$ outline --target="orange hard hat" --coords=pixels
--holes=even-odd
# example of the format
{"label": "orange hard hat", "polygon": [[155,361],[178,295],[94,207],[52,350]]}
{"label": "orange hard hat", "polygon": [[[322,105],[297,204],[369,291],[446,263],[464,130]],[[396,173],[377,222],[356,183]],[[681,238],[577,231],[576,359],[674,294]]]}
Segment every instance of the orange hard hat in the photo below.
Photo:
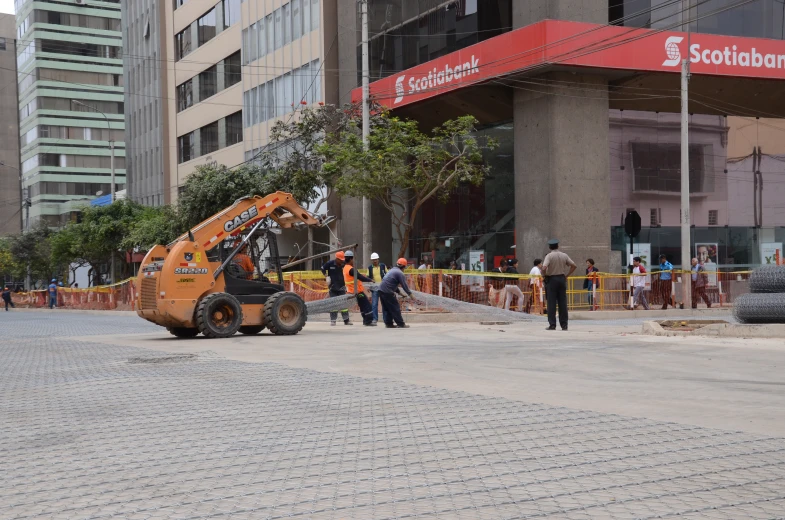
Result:
{"label": "orange hard hat", "polygon": [[397,262],[397,265],[405,267],[409,264],[405,258],[399,258]]}
{"label": "orange hard hat", "polygon": [[335,254],[336,259],[345,260],[345,255],[343,251],[340,251]]}

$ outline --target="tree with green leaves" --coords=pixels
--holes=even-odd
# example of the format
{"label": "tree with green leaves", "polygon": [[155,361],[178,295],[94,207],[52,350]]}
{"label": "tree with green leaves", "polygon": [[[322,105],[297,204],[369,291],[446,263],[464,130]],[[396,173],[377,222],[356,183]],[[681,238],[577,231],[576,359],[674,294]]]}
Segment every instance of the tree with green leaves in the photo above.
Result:
{"label": "tree with green leaves", "polygon": [[135,222],[121,241],[121,249],[129,251],[147,251],[156,245],[165,245],[173,241],[187,229],[175,207],[169,205],[158,207],[144,207]]}
{"label": "tree with green leaves", "polygon": [[321,144],[317,150],[324,158],[325,175],[335,179],[335,189],[343,196],[366,197],[379,201],[389,212],[401,245],[399,256],[405,256],[410,235],[423,204],[433,198],[447,202],[451,191],[461,184],[479,185],[489,173],[489,168],[483,161],[482,152],[497,147],[492,139],[481,140],[475,135],[477,120],[472,116],[465,116],[445,122],[428,133],[420,132],[417,122],[394,117],[382,112],[375,118],[370,131],[368,149],[364,147],[356,119],[335,138]]}
{"label": "tree with green leaves", "polygon": [[13,274],[16,279],[23,279],[27,276],[28,265],[33,288],[45,287],[52,277],[61,277],[65,272],[62,265],[58,266],[57,262],[53,260],[51,239],[54,233],[43,222],[28,231],[15,235],[8,238],[9,251],[13,260],[14,269]]}

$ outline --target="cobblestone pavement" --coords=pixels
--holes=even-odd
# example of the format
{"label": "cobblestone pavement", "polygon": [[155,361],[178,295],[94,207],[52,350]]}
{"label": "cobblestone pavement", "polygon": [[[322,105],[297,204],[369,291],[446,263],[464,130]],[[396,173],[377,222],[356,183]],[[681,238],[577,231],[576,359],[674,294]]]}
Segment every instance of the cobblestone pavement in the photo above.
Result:
{"label": "cobblestone pavement", "polygon": [[487,518],[630,519],[634,518],[759,519],[785,518],[785,439],[738,433],[501,399],[398,382],[292,368],[278,364],[233,362],[211,354],[171,354],[76,340],[67,336],[112,327],[123,331],[140,326],[136,319],[70,315],[67,320],[33,318],[39,324],[38,337],[24,336],[26,317],[0,317],[0,457],[0,518],[123,518],[138,519],[249,518],[385,519],[390,518]]}

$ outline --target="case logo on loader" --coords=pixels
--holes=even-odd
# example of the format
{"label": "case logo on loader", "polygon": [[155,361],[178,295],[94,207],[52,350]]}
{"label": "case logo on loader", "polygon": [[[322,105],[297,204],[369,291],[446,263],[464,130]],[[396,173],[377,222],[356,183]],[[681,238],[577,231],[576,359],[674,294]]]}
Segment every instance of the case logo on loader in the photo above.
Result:
{"label": "case logo on loader", "polygon": [[192,252],[185,252],[184,255],[185,261],[188,262],[189,262],[193,261],[194,256]]}
{"label": "case logo on loader", "polygon": [[207,274],[209,269],[205,268],[175,268],[174,274],[187,275]]}
{"label": "case logo on loader", "polygon": [[224,225],[224,229],[226,232],[230,232],[239,227],[250,220],[258,216],[258,210],[256,206],[251,206],[248,210],[244,211],[233,219],[228,221]]}

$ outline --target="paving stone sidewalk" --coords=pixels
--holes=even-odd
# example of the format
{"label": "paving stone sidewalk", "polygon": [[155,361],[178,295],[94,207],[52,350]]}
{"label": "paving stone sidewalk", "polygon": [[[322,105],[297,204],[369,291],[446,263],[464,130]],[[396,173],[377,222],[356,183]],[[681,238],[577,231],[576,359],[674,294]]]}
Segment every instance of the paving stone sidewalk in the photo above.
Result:
{"label": "paving stone sidewalk", "polygon": [[[67,336],[89,332],[93,317],[71,318],[69,328],[50,323],[55,336],[24,337],[8,318],[0,324],[0,414],[0,519],[70,518],[192,519],[203,518],[316,518],[320,519],[461,518],[645,519],[649,518],[752,519],[785,518],[785,439],[505,400],[385,380],[292,368],[271,363],[253,364],[223,359],[210,353],[172,354],[79,341]],[[113,324],[125,331],[138,323],[130,319]]]}

